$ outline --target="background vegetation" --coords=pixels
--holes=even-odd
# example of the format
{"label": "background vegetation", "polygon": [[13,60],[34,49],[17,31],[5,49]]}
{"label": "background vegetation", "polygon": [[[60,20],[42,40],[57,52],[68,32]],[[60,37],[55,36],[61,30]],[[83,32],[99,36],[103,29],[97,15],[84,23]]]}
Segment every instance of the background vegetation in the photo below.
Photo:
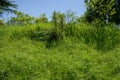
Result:
{"label": "background vegetation", "polygon": [[[66,11],[66,13],[56,12],[58,11],[53,11],[52,20],[49,21],[45,14],[41,14],[40,17],[34,18],[36,17],[31,16],[20,11],[14,10],[17,6],[10,6],[14,4],[8,0],[2,0],[7,2],[11,5],[7,6],[8,5],[0,5],[0,12],[1,16],[5,11],[9,11],[9,7],[14,7],[10,10],[15,14],[15,17],[11,17],[9,21],[5,22],[2,20],[0,20],[0,80],[119,80],[120,78],[120,37],[119,16],[119,9],[119,1],[117,0],[113,5],[113,0],[107,1],[109,0],[85,0],[87,10],[83,16],[79,17],[74,15],[74,13],[70,10]],[[106,12],[106,8],[108,8],[108,12]],[[6,2],[1,2],[4,3]]]}

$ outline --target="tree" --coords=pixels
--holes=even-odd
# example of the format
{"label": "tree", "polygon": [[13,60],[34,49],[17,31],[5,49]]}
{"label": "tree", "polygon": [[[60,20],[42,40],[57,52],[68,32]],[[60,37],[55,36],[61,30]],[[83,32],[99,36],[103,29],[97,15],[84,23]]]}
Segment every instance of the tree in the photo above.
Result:
{"label": "tree", "polygon": [[65,15],[67,23],[69,23],[74,22],[76,18],[75,13],[70,10],[67,10]]}
{"label": "tree", "polygon": [[41,23],[47,23],[48,22],[48,18],[47,18],[45,13],[43,14],[41,14],[40,17],[35,19],[35,23],[38,23],[36,24]]}
{"label": "tree", "polygon": [[63,13],[54,11],[52,15],[52,21],[54,25],[54,31],[52,35],[57,39],[62,39],[63,38],[64,26],[66,22],[65,21],[65,14]]}
{"label": "tree", "polygon": [[115,0],[115,10],[116,12],[113,16],[112,14],[111,21],[111,22],[115,22],[116,24],[120,24],[120,0]]}
{"label": "tree", "polygon": [[52,15],[52,21],[54,24],[55,30],[57,30],[57,12],[55,10]]}
{"label": "tree", "polygon": [[117,12],[116,8],[116,4],[115,0],[85,0],[85,2],[87,10],[85,14],[86,17],[85,17],[88,22],[93,22],[91,21],[99,20],[105,22],[107,21],[110,22],[113,20],[113,14],[114,16]]}
{"label": "tree", "polygon": [[17,7],[16,3],[15,5],[14,2],[15,1],[4,0],[0,0],[0,15],[1,17],[3,13],[6,12],[13,12]]}
{"label": "tree", "polygon": [[20,25],[33,24],[34,20],[34,17],[31,16],[20,11],[14,11],[15,17],[11,17],[11,18],[8,23],[14,25]]}
{"label": "tree", "polygon": [[63,27],[65,23],[65,14],[63,13],[54,11],[52,15],[52,21],[54,24],[55,29],[57,30],[58,28],[63,29]]}

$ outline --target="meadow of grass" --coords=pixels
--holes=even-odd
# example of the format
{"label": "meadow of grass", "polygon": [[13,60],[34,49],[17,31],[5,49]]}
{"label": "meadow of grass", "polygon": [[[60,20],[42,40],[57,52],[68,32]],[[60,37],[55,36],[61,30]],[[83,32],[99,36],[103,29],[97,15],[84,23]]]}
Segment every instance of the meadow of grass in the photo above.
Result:
{"label": "meadow of grass", "polygon": [[10,26],[0,27],[0,80],[120,80],[120,30],[116,28],[115,28],[113,24],[104,26],[102,25],[91,25],[83,23],[79,24],[73,25],[66,25],[63,32],[58,31],[58,32],[55,31],[51,24],[32,25],[22,26]]}

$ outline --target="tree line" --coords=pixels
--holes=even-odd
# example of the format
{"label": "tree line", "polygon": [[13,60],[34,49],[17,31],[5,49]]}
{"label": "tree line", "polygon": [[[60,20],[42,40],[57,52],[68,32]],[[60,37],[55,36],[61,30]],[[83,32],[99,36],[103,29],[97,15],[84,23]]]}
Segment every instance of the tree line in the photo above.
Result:
{"label": "tree line", "polygon": [[[52,20],[55,24],[57,26],[56,22],[57,23],[61,23],[62,20],[63,22],[62,24],[66,22],[68,23],[77,22],[86,22],[90,23],[96,21],[98,21],[106,23],[111,23],[120,24],[120,0],[84,0],[86,7],[86,11],[83,16],[79,17],[77,17],[73,14],[75,13],[71,11],[70,10],[66,11],[66,14],[64,13],[54,11],[52,15]],[[6,0],[0,0],[0,15],[3,16],[1,15],[5,12],[10,12],[14,13],[16,17],[11,17],[11,19],[7,22],[10,24],[15,24],[13,25],[21,24],[23,25],[24,24],[42,23],[41,22],[47,23],[48,21],[48,19],[45,14],[41,14],[40,17],[36,18],[33,17],[20,11],[17,11],[17,6],[14,1]],[[3,22],[1,21],[0,21],[1,23]],[[56,19],[58,20],[55,20]]]}
{"label": "tree line", "polygon": [[86,8],[85,17],[86,21],[91,22],[97,20],[105,22],[111,22],[116,24],[120,24],[120,0],[85,0]]}

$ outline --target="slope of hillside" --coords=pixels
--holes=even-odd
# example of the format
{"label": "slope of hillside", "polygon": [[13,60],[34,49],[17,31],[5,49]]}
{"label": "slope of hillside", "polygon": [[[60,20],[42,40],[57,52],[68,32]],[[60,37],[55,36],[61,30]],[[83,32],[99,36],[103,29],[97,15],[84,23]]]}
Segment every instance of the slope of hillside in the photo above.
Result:
{"label": "slope of hillside", "polygon": [[[119,80],[120,78],[120,48],[119,43],[120,35],[120,31],[116,29],[111,28],[107,28],[103,29],[106,33],[100,32],[96,33],[92,27],[90,28],[85,28],[86,25],[78,25],[84,28],[80,28],[78,27],[76,28],[73,37],[71,32],[69,32],[71,28],[68,27],[63,35],[62,39],[57,39],[53,37],[58,36],[53,33],[54,32],[51,33],[52,28],[37,27],[33,26],[23,27],[1,27],[0,30],[0,80]],[[113,45],[115,47],[110,47]],[[104,36],[100,36],[100,34],[102,35]]]}

